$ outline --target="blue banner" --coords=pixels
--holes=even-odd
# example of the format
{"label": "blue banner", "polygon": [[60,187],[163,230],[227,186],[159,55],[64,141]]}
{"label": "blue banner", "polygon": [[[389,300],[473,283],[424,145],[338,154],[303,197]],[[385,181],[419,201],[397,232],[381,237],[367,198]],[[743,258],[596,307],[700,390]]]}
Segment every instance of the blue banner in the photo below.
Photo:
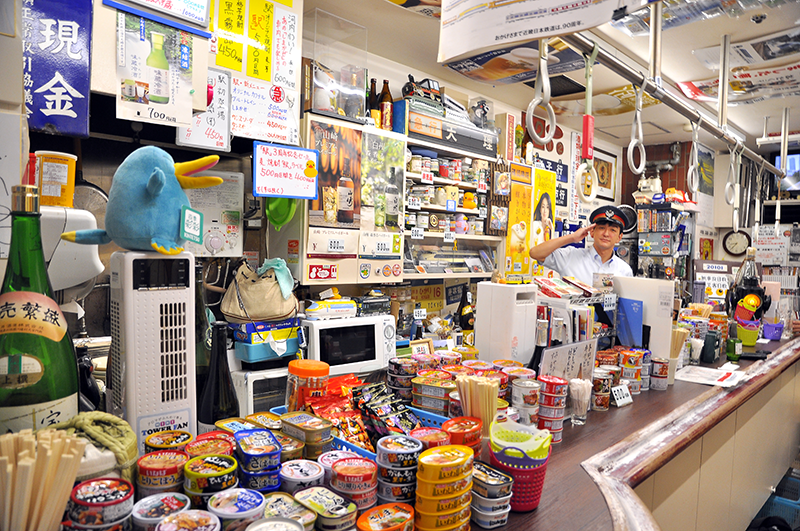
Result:
{"label": "blue banner", "polygon": [[89,137],[89,115],[92,13],[92,0],[73,0],[69,2],[58,0],[26,0],[22,7],[23,69],[23,78],[25,105],[31,130],[49,133],[81,137]]}

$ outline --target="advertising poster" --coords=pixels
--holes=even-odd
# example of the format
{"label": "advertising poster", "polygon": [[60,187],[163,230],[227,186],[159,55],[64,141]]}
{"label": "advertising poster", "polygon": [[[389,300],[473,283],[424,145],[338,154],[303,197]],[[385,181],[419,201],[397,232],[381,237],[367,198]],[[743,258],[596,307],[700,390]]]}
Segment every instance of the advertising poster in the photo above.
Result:
{"label": "advertising poster", "polygon": [[[730,55],[730,68],[752,65],[796,55],[800,52],[800,27],[795,27],[788,30],[760,37],[747,41],[731,44]],[[704,66],[712,70],[719,70],[720,49],[719,45],[692,51],[694,55]]]}
{"label": "advertising poster", "polygon": [[192,36],[188,33],[141,17],[119,12],[117,34],[117,96],[116,117],[120,119],[185,127],[192,126]]}
{"label": "advertising poster", "polygon": [[391,3],[407,9],[412,12],[438,19],[441,14],[441,6],[442,0],[386,0]]}
{"label": "advertising poster", "polygon": [[362,132],[347,127],[312,121],[310,127],[313,146],[319,153],[319,163],[317,183],[318,189],[317,199],[309,201],[309,225],[320,227],[351,228],[360,229],[361,207]]}
{"label": "advertising poster", "polygon": [[[774,68],[742,70],[735,70],[731,72],[729,99],[729,104],[751,104],[777,97],[784,97],[800,94],[800,61],[796,63]],[[699,101],[716,102],[718,97],[718,78],[699,81],[677,83],[680,89],[687,98]]]}
{"label": "advertising poster", "polygon": [[370,231],[400,232],[403,225],[404,159],[405,143],[400,140],[371,133],[362,133],[361,196],[361,228]]}
{"label": "advertising poster", "polygon": [[[595,94],[592,100],[592,116],[612,116],[635,111],[635,91],[632,84],[627,85],[603,93]],[[556,115],[575,116],[581,116],[585,114],[585,98],[576,100],[556,101],[551,102]],[[642,109],[662,103],[660,101],[645,93],[642,99]]]}
{"label": "advertising poster", "polygon": [[508,217],[508,230],[506,238],[506,244],[505,257],[506,261],[505,270],[507,275],[529,275],[531,260],[529,256],[530,241],[531,200],[532,188],[527,185],[518,183],[511,183],[511,196]]}
{"label": "advertising poster", "polygon": [[698,185],[698,191],[710,196],[714,196],[714,169],[715,151],[700,144],[697,144],[699,178]]}
{"label": "advertising poster", "polygon": [[549,240],[553,237],[554,223],[554,214],[556,191],[556,172],[552,169],[547,169],[544,161],[538,160],[535,166],[534,191],[533,202],[534,206],[533,217],[533,245],[535,246]]}

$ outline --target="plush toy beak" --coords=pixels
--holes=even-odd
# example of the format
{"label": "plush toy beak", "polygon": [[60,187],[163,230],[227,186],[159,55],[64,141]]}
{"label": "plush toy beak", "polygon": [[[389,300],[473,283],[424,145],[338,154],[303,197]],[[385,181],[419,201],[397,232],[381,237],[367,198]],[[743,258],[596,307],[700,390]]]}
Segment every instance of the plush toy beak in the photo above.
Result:
{"label": "plush toy beak", "polygon": [[174,164],[176,178],[183,189],[188,189],[205,188],[222,184],[223,180],[219,177],[205,176],[193,176],[194,173],[206,170],[212,167],[218,162],[219,158],[217,155],[211,155],[196,160]]}

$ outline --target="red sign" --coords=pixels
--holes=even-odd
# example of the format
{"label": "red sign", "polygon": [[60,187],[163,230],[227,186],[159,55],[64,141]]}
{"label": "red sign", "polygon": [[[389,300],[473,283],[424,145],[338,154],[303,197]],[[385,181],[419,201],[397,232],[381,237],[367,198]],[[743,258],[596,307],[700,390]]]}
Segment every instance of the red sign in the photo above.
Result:
{"label": "red sign", "polygon": [[308,267],[308,280],[338,280],[338,265],[324,265],[310,264]]}
{"label": "red sign", "polygon": [[277,86],[273,86],[270,90],[270,96],[274,102],[279,103],[283,102],[285,98],[285,94],[282,88]]}

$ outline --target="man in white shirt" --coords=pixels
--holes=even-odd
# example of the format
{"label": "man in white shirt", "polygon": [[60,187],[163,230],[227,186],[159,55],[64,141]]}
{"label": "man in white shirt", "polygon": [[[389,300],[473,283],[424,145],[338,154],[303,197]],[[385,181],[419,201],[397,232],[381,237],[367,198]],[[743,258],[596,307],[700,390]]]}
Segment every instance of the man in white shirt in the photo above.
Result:
{"label": "man in white shirt", "polygon": [[[547,267],[556,271],[563,277],[568,276],[573,277],[592,286],[594,273],[611,274],[617,276],[633,276],[633,272],[628,264],[614,254],[614,248],[621,241],[626,221],[623,211],[613,206],[604,206],[593,211],[589,217],[590,225],[573,233],[547,241],[530,249],[530,257]],[[592,245],[584,248],[566,247],[567,245],[584,240],[589,233],[594,240]]]}

